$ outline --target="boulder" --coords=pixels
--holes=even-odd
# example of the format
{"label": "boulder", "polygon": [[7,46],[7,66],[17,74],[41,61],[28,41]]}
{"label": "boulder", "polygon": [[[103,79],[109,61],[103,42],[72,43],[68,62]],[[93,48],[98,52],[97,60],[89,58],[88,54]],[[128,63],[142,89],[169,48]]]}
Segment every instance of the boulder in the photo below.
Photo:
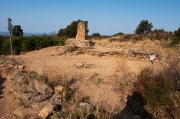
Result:
{"label": "boulder", "polygon": [[34,84],[35,82],[35,86],[36,90],[42,94],[52,94],[53,93],[53,89],[47,84],[46,83],[35,80]]}
{"label": "boulder", "polygon": [[44,119],[45,119],[52,113],[54,109],[54,105],[50,104],[48,105],[47,105],[40,111],[38,115]]}
{"label": "boulder", "polygon": [[85,40],[85,26],[84,22],[79,22],[78,25],[76,37],[77,40]]}
{"label": "boulder", "polygon": [[22,112],[19,108],[17,108],[13,111],[13,115],[14,114],[19,117],[23,118],[24,116]]}

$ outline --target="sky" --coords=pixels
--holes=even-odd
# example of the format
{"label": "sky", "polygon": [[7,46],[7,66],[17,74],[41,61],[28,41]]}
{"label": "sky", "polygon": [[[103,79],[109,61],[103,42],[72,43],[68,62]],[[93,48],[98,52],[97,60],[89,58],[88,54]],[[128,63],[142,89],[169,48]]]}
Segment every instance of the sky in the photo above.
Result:
{"label": "sky", "polygon": [[0,31],[7,31],[7,25],[8,27],[7,19],[8,17],[12,19],[12,25],[20,25],[24,33],[47,33],[54,32],[58,33],[59,29],[67,27],[72,21],[76,21],[79,19],[84,21],[88,21],[89,36],[93,33],[99,33],[102,35],[112,35],[117,33],[122,32],[126,34],[133,34],[136,28],[141,21],[142,20],[147,20],[153,24],[153,29],[162,29],[162,28],[166,31],[172,31],[177,30],[180,26],[180,0],[0,0]]}

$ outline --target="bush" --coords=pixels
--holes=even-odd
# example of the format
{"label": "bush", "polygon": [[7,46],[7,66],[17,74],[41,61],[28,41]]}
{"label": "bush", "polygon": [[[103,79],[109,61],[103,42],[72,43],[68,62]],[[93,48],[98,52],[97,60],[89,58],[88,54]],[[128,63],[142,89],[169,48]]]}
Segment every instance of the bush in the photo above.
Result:
{"label": "bush", "polygon": [[173,37],[171,40],[170,45],[172,46],[178,44],[180,41],[180,37]]}
{"label": "bush", "polygon": [[[37,36],[25,37],[13,38],[12,42],[13,48],[14,55],[15,54],[19,54],[20,52],[27,51],[37,50],[47,47],[52,46],[65,45],[65,40],[61,38],[62,39],[57,39],[51,36],[43,35],[45,36]],[[9,40],[3,40],[1,51],[3,52],[0,54],[9,55],[10,53],[10,51]]]}
{"label": "bush", "polygon": [[2,46],[4,40],[3,36],[0,35],[0,54],[2,54],[2,49],[3,51]]}
{"label": "bush", "polygon": [[154,113],[154,114],[155,117],[156,115],[155,114],[157,111],[157,109],[159,114],[159,109],[161,109],[161,112],[164,114],[158,115],[159,116],[163,116],[161,117],[162,119],[164,115],[167,115],[174,118],[177,117],[179,117],[175,119],[177,119],[180,117],[179,113],[178,111],[180,107],[180,102],[176,100],[180,100],[180,93],[176,93],[179,91],[180,91],[180,86],[178,85],[180,80],[180,59],[177,58],[169,62],[167,66],[163,66],[163,70],[158,72],[150,68],[147,68],[143,69],[137,77],[138,81],[134,83],[134,86],[135,92],[139,92],[142,94],[146,101],[150,111]]}

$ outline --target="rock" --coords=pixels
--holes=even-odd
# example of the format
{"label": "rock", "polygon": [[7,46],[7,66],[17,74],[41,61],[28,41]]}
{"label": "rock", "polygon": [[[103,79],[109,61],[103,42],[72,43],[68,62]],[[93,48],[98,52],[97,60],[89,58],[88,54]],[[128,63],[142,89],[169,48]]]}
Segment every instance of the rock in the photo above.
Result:
{"label": "rock", "polygon": [[30,77],[31,78],[36,78],[36,77],[38,74],[37,73],[32,71],[32,73],[31,71],[29,75]]}
{"label": "rock", "polygon": [[62,92],[62,91],[64,87],[63,87],[59,85],[55,87],[55,93],[57,93]]}
{"label": "rock", "polygon": [[74,55],[78,55],[82,52],[79,51],[75,51],[70,54]]}
{"label": "rock", "polygon": [[31,108],[32,107],[35,112],[36,110],[37,115],[39,112],[39,111],[43,109],[46,105],[50,104],[49,101],[45,101],[41,102],[35,102],[31,104]]}
{"label": "rock", "polygon": [[66,46],[70,47],[74,47],[87,48],[92,46],[92,41],[88,40],[78,40],[76,39],[70,38],[66,40]]}
{"label": "rock", "polygon": [[18,68],[20,70],[24,69],[26,67],[22,65],[18,65],[17,69]]}
{"label": "rock", "polygon": [[81,40],[85,40],[85,26],[84,22],[79,22],[78,25],[76,37],[76,39]]}
{"label": "rock", "polygon": [[4,64],[5,62],[5,61],[0,59],[0,64]]}
{"label": "rock", "polygon": [[53,89],[47,84],[46,84],[43,82],[42,82],[35,80],[34,84],[35,82],[35,87],[37,91],[38,91],[42,94],[52,94],[53,93]]}
{"label": "rock", "polygon": [[34,86],[28,86],[27,89],[29,92],[33,92],[37,94],[38,92]]}
{"label": "rock", "polygon": [[23,97],[25,99],[29,100],[33,97],[37,96],[39,94],[33,93],[21,93],[21,97]]}
{"label": "rock", "polygon": [[62,103],[62,96],[60,95],[53,95],[53,97],[51,99],[52,104],[55,105],[61,105]]}
{"label": "rock", "polygon": [[22,111],[18,108],[16,108],[13,112],[13,114],[17,115],[19,117],[23,118],[24,117]]}
{"label": "rock", "polygon": [[46,106],[39,112],[39,114],[38,115],[44,119],[46,119],[46,117],[47,117],[53,112],[54,106],[55,105],[50,104]]}
{"label": "rock", "polygon": [[48,94],[46,95],[39,95],[31,98],[32,101],[38,102],[43,101],[51,97],[52,95],[53,94]]}
{"label": "rock", "polygon": [[75,67],[77,68],[81,68],[85,66],[84,65],[83,63],[75,63]]}
{"label": "rock", "polygon": [[21,84],[27,81],[28,79],[24,76],[20,74],[19,74],[15,77],[14,82],[14,83],[18,83]]}
{"label": "rock", "polygon": [[84,64],[84,68],[95,68],[95,65],[91,64]]}
{"label": "rock", "polygon": [[86,110],[92,112],[90,111],[94,111],[94,107],[88,103],[82,102],[80,102],[78,106],[79,109]]}

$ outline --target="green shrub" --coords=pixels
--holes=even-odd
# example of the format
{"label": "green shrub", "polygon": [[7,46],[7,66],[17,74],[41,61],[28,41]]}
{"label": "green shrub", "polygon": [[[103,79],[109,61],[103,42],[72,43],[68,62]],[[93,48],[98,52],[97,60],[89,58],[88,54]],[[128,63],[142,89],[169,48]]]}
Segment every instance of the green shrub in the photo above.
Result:
{"label": "green shrub", "polygon": [[[155,114],[160,108],[161,112],[161,115],[157,115],[160,116],[162,116],[163,119],[163,115],[167,115],[173,117],[177,116],[179,117],[180,115],[176,115],[179,114],[178,110],[174,110],[180,108],[180,102],[178,101],[176,101],[180,99],[179,92],[177,95],[177,93],[180,89],[180,85],[179,87],[178,83],[180,80],[180,66],[179,68],[180,63],[180,59],[178,58],[174,58],[172,61],[168,62],[166,66],[163,66],[163,70],[159,71],[158,72],[150,68],[147,68],[143,69],[137,77],[138,81],[134,82],[134,88],[136,92],[140,92],[144,98],[146,100],[149,111],[153,112],[155,117],[156,115]],[[171,115],[170,113],[171,111]]]}
{"label": "green shrub", "polygon": [[[13,47],[13,50],[14,54],[20,54],[20,52],[27,51],[37,50],[47,47],[52,46],[65,45],[65,40],[61,38],[62,39],[57,39],[51,36],[44,35],[42,36],[38,36],[22,37],[13,37],[12,43]],[[10,49],[9,40],[7,39],[3,40],[2,39],[2,44],[0,41],[0,47],[1,51],[0,53],[5,55],[9,55],[10,53]]]}
{"label": "green shrub", "polygon": [[8,39],[4,39],[2,45],[2,46],[1,50],[2,48],[1,53],[4,55],[9,55],[10,53],[10,41]]}
{"label": "green shrub", "polygon": [[170,45],[172,46],[179,43],[180,41],[180,37],[173,37],[171,40]]}
{"label": "green shrub", "polygon": [[[173,88],[173,81],[168,79],[168,77],[161,75],[154,76],[153,74],[153,70],[148,68],[144,68],[138,76],[138,82],[136,82],[135,86],[140,93],[144,96],[148,104],[153,108],[165,105],[170,105],[172,103],[168,96],[172,90]],[[163,99],[166,98],[166,100]]]}

